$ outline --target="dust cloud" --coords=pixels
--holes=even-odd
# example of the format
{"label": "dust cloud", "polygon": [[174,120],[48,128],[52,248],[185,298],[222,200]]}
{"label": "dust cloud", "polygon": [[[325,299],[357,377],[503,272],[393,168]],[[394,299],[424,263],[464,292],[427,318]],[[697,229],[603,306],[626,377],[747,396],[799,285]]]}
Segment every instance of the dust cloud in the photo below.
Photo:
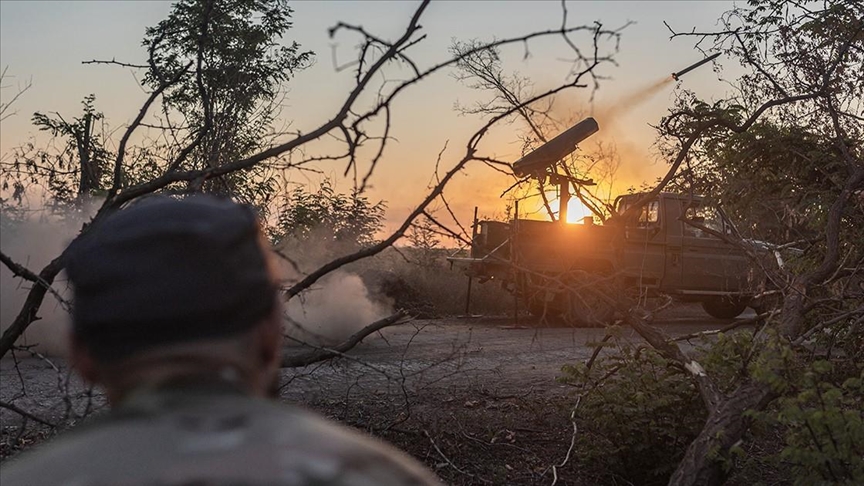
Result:
{"label": "dust cloud", "polygon": [[[0,249],[14,261],[37,273],[53,259],[58,256],[79,231],[85,216],[49,216],[44,214],[21,221],[11,221],[4,216],[3,229],[0,233]],[[47,293],[38,314],[39,319],[31,324],[17,344],[24,346],[34,345],[33,350],[52,356],[65,356],[67,352],[67,344],[70,321],[68,313],[54,295]],[[0,268],[0,331],[4,331],[11,325],[21,308],[32,285],[31,283],[16,276],[3,264]],[[61,273],[55,280],[53,286],[64,299],[71,298],[71,290],[67,285],[65,273]]]}
{"label": "dust cloud", "polygon": [[[285,333],[298,340],[318,345],[332,345],[342,341],[365,326],[391,313],[391,305],[384,299],[371,296],[359,274],[341,269],[328,275],[285,305]],[[51,216],[43,213],[19,222],[3,214],[0,249],[12,259],[37,273],[63,250],[79,232],[83,223],[90,218],[90,214]],[[68,336],[71,318],[56,297],[48,293],[45,298],[38,314],[39,320],[32,323],[17,344],[27,346],[41,353],[53,356],[66,356],[68,352]],[[348,253],[351,249],[334,244],[321,234],[301,242],[284,242],[278,250],[291,257],[295,264],[288,264],[287,260],[281,259],[283,275],[289,283],[337,256]],[[5,331],[13,322],[25,300],[31,284],[17,277],[4,265],[0,265],[0,332]],[[71,298],[71,289],[67,283],[65,273],[61,273],[52,285],[65,300]]]}
{"label": "dust cloud", "polygon": [[341,271],[337,271],[328,275],[311,288],[287,303],[285,310],[287,321],[285,325],[286,334],[299,341],[317,345],[334,345],[343,341],[367,325],[389,314],[389,306],[372,299],[366,286],[359,275]]}
{"label": "dust cloud", "polygon": [[[284,331],[293,340],[314,345],[331,346],[340,343],[367,325],[392,313],[392,304],[385,298],[371,294],[355,266],[334,271],[321,279],[308,289],[292,299],[285,305],[284,314],[285,318]],[[332,234],[325,230],[317,230],[301,239],[285,238],[275,246],[284,282],[289,286],[320,266],[339,256],[352,253],[357,247],[335,241]]]}

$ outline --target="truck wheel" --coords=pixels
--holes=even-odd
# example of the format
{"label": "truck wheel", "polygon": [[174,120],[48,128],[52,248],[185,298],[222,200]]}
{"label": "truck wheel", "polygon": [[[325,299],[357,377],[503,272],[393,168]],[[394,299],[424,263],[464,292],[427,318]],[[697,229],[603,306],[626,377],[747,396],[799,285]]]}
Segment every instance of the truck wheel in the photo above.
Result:
{"label": "truck wheel", "polygon": [[578,327],[603,327],[611,320],[614,314],[614,309],[608,303],[593,292],[588,291],[577,294],[571,293],[568,297],[568,301],[567,312],[562,316],[568,324]]}
{"label": "truck wheel", "polygon": [[532,299],[527,302],[529,312],[534,316],[540,318],[544,317],[548,319],[557,318],[561,314],[560,310],[553,306],[553,302],[547,302],[540,299]]}
{"label": "truck wheel", "polygon": [[720,319],[732,319],[737,317],[745,311],[747,305],[739,300],[733,299],[722,298],[703,301],[702,306],[706,313],[715,318]]}

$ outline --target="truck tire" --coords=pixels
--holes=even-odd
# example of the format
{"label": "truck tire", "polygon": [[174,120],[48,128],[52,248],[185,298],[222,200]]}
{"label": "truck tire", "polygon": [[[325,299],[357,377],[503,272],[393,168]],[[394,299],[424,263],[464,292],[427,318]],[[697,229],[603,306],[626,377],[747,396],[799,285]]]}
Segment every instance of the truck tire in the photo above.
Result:
{"label": "truck tire", "polygon": [[551,300],[547,299],[547,289],[550,285],[549,281],[542,275],[529,275],[523,277],[520,283],[519,291],[520,299],[526,305],[528,310],[532,316],[540,318],[541,322],[549,320],[556,320],[561,314],[560,302],[557,302],[558,298]]}
{"label": "truck tire", "polygon": [[732,319],[737,317],[744,312],[747,307],[745,303],[735,299],[721,298],[703,301],[702,306],[706,313],[715,318],[720,319]]}
{"label": "truck tire", "polygon": [[603,327],[611,321],[614,315],[614,309],[604,300],[600,296],[593,292],[588,291],[577,294],[575,293],[568,295],[568,301],[567,310],[562,316],[566,323],[572,326],[579,327]]}
{"label": "truck tire", "polygon": [[530,313],[534,316],[540,318],[553,319],[559,317],[561,313],[559,309],[553,306],[553,302],[547,302],[540,299],[530,299],[527,304]]}

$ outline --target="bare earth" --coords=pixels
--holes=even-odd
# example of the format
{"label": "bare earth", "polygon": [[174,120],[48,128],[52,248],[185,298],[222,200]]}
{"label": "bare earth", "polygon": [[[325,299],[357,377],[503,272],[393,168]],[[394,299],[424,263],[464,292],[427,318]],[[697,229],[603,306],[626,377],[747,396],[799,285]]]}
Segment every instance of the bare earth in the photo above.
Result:
{"label": "bare earth", "polygon": [[[524,392],[533,387],[539,391],[547,392],[562,387],[555,382],[563,364],[587,359],[593,351],[592,344],[603,338],[605,330],[601,328],[578,328],[539,326],[535,318],[524,318],[518,323],[511,317],[463,317],[431,320],[417,320],[405,325],[385,329],[381,335],[370,337],[333,366],[288,371],[285,376],[288,381],[283,396],[296,401],[308,401],[310,396],[332,396],[351,387],[372,388],[397,378],[418,386],[455,390],[479,385],[502,392]],[[708,318],[697,305],[688,305],[668,312],[657,324],[671,335],[676,336],[718,328],[728,323]],[[300,348],[287,347],[286,353],[298,352]],[[635,340],[640,339],[631,331],[624,331]]]}
{"label": "bare earth", "polygon": [[[551,484],[557,475],[558,484],[595,484],[602,479],[578,466],[575,450],[563,466],[551,468],[565,461],[574,430],[568,415],[573,403],[570,387],[557,381],[562,365],[586,360],[594,350],[591,344],[603,338],[605,330],[538,326],[536,320],[522,319],[517,325],[512,318],[473,317],[415,321],[374,334],[342,358],[299,369],[284,370],[282,397],[388,440],[428,464],[449,484]],[[16,363],[9,358],[0,362],[0,399],[47,421],[62,424],[79,422],[79,416],[104,411],[104,400],[98,392],[90,394],[74,377],[70,377],[62,359],[20,358]],[[1,415],[0,457],[5,458],[53,433],[51,429],[29,419],[22,434],[22,416],[3,407]],[[719,328],[729,323],[708,318],[697,305],[683,305],[667,311],[657,325],[673,336]],[[287,347],[286,353],[301,352],[301,348]]]}

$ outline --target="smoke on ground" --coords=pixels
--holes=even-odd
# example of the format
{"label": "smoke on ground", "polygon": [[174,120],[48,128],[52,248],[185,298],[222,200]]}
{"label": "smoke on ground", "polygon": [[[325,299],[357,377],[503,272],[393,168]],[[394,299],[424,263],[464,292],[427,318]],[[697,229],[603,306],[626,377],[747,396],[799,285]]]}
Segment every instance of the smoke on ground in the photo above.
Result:
{"label": "smoke on ground", "polygon": [[[392,312],[392,306],[386,299],[379,296],[371,295],[362,278],[355,271],[355,267],[344,267],[325,276],[308,289],[292,299],[285,306],[285,331],[288,336],[298,341],[315,345],[336,345],[364,327]],[[327,262],[357,250],[356,246],[350,243],[337,241],[329,230],[315,230],[301,239],[286,237],[276,247],[285,282],[289,286]]]}
{"label": "smoke on ground", "polygon": [[[391,306],[370,295],[362,279],[356,274],[343,270],[329,274],[312,287],[287,303],[285,329],[287,334],[299,340],[320,345],[328,345],[340,342],[367,325],[389,314]],[[49,215],[43,210],[39,215],[20,220],[3,215],[0,245],[4,254],[36,273],[58,255],[79,232],[84,221],[89,220],[91,211],[78,215]],[[31,324],[17,344],[50,355],[67,355],[70,315],[56,298],[48,292],[38,313],[39,319]],[[290,283],[333,258],[350,252],[353,248],[333,243],[332,235],[315,235],[300,242],[285,241],[278,249],[295,263],[282,259],[284,274]],[[0,332],[6,331],[20,311],[32,284],[14,275],[4,264],[0,267]],[[72,296],[65,275],[61,273],[55,280],[53,287],[66,299]]]}
{"label": "smoke on ground", "polygon": [[[40,211],[26,219],[20,220],[3,215],[3,230],[0,234],[0,249],[14,261],[37,273],[53,259],[57,257],[80,230],[83,223],[90,215],[53,215]],[[37,314],[38,320],[32,323],[17,344],[21,346],[33,346],[33,350],[50,355],[65,355],[67,351],[69,320],[68,312],[53,294],[47,293]],[[32,283],[15,275],[3,264],[0,269],[0,331],[5,331],[12,323],[22,308]],[[65,273],[61,273],[54,281],[53,288],[66,300],[72,295],[67,283]]]}
{"label": "smoke on ground", "polygon": [[285,311],[287,318],[285,328],[288,335],[299,341],[319,345],[334,345],[343,341],[367,325],[389,314],[389,310],[387,306],[372,299],[362,279],[356,274],[336,271],[323,278],[320,282],[287,303]]}

